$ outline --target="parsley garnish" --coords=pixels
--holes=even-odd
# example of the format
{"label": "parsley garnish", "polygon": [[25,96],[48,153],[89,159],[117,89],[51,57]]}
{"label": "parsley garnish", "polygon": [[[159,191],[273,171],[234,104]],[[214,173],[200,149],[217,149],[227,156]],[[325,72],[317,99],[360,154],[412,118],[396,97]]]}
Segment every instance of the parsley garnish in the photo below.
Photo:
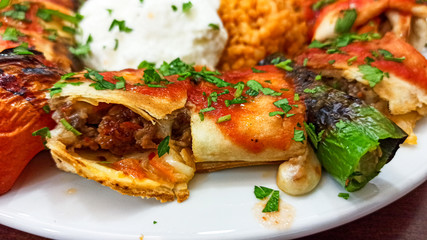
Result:
{"label": "parsley garnish", "polygon": [[316,11],[320,10],[326,6],[335,2],[337,1],[335,0],[321,0],[317,1],[314,5],[313,3],[312,8],[315,12]]}
{"label": "parsley garnish", "polygon": [[39,8],[37,12],[37,16],[43,20],[47,22],[49,22],[52,20],[52,16],[55,16],[60,18],[64,20],[74,24],[78,24],[83,18],[83,16],[79,14],[77,14],[74,16],[68,15],[60,12],[56,10],[48,9],[43,9]]}
{"label": "parsley garnish", "polygon": [[118,80],[117,81],[115,85],[116,90],[117,89],[121,89],[126,90],[126,81],[124,77],[123,76],[117,77],[118,76],[114,76],[114,79]]}
{"label": "parsley garnish", "polygon": [[320,75],[316,75],[315,79],[316,81],[320,81],[322,79],[322,75],[318,74]]}
{"label": "parsley garnish", "polygon": [[304,67],[307,66],[308,60],[308,58],[305,58],[303,62],[303,65]]}
{"label": "parsley garnish", "polygon": [[217,71],[208,71],[204,66],[202,70],[203,71],[198,72],[193,70],[188,72],[180,73],[179,76],[178,80],[184,80],[189,77],[190,77],[196,80],[202,79],[206,81],[215,85],[220,88],[223,87],[230,86],[231,84],[215,76],[217,75],[221,75],[221,73]]}
{"label": "parsley garnish", "polygon": [[42,107],[43,111],[48,114],[48,112],[49,114],[51,110],[49,106],[49,105],[46,105]]}
{"label": "parsley garnish", "polygon": [[116,19],[114,19],[109,28],[109,32],[110,31],[116,26],[118,27],[120,32],[124,32],[128,33],[134,30],[130,28],[125,25],[125,20],[122,20],[120,21]]}
{"label": "parsley garnish", "polygon": [[235,104],[240,104],[248,102],[241,96],[242,97],[235,98],[231,100],[225,100],[224,102],[226,106],[226,107],[230,107],[228,106]]}
{"label": "parsley garnish", "polygon": [[77,56],[84,56],[90,53],[90,44],[93,40],[91,35],[89,35],[87,40],[85,44],[77,44],[77,46],[75,47],[70,47],[69,50],[71,53]]}
{"label": "parsley garnish", "polygon": [[273,103],[276,107],[280,108],[285,112],[283,113],[288,113],[292,108],[292,107],[289,103],[288,99],[284,98],[285,99],[281,99]]}
{"label": "parsley garnish", "polygon": [[19,55],[34,55],[34,53],[29,50],[28,47],[28,43],[22,43],[21,45],[13,49],[13,53]]}
{"label": "parsley garnish", "polygon": [[277,92],[269,88],[264,88],[260,83],[255,80],[249,80],[246,84],[250,89],[246,91],[246,95],[247,94],[250,96],[257,96],[259,93],[260,90],[264,95],[276,96],[280,96],[283,94],[278,92]]}
{"label": "parsley garnish", "polygon": [[190,71],[194,71],[194,70],[193,66],[184,62],[179,58],[177,58],[168,64],[167,62],[162,62],[164,63],[160,66],[159,71],[163,76],[168,76],[178,74],[183,74]]}
{"label": "parsley garnish", "polygon": [[174,5],[171,6],[171,7],[173,11],[177,11],[178,8]]}
{"label": "parsley garnish", "polygon": [[169,144],[170,136],[168,136],[162,140],[158,146],[158,154],[159,158],[163,156],[164,154],[169,153],[170,148]]}
{"label": "parsley garnish", "polygon": [[10,17],[17,20],[25,20],[26,18],[26,12],[28,11],[29,7],[28,5],[15,4],[13,5],[14,9],[15,10],[10,10],[3,13],[1,13],[5,16]]}
{"label": "parsley garnish", "polygon": [[280,194],[278,190],[274,190],[271,196],[262,212],[277,212],[279,209],[279,204]]}
{"label": "parsley garnish", "polygon": [[255,186],[254,189],[254,193],[256,197],[257,198],[261,200],[266,198],[266,197],[270,196],[270,197],[264,208],[262,212],[277,212],[279,209],[280,192],[278,190],[274,190],[266,187],[260,186]]}
{"label": "parsley garnish", "polygon": [[358,57],[357,56],[353,56],[355,57],[352,57],[349,59],[347,61],[348,66],[350,66],[356,61]]}
{"label": "parsley garnish", "polygon": [[24,36],[24,34],[20,32],[20,31],[16,29],[11,27],[7,27],[5,31],[2,36],[3,40],[18,41],[18,37],[23,36]]}
{"label": "parsley garnish", "polygon": [[208,25],[211,29],[215,30],[219,30],[219,26],[220,25],[211,23]]}
{"label": "parsley garnish", "polygon": [[108,90],[106,89],[112,90],[116,89],[116,85],[112,83],[105,80],[104,81],[104,77],[98,72],[94,70],[86,68],[88,69],[86,69],[88,72],[84,74],[84,77],[91,80],[96,82],[89,85],[97,90]]}
{"label": "parsley garnish", "polygon": [[270,195],[273,191],[273,189],[261,186],[255,186],[254,189],[254,193],[256,197],[257,198],[261,200]]}
{"label": "parsley garnish", "polygon": [[340,193],[339,192],[338,197],[344,198],[342,199],[348,200],[350,196],[349,193]]}
{"label": "parsley garnish", "polygon": [[277,64],[281,62],[281,57],[278,57],[274,59],[271,61],[272,66],[273,65]]}
{"label": "parsley garnish", "polygon": [[83,134],[76,129],[69,123],[64,118],[60,120],[60,122],[65,128],[67,130],[71,132],[72,132],[74,135],[79,136]]}
{"label": "parsley garnish", "polygon": [[354,9],[343,10],[343,17],[340,17],[337,21],[335,27],[335,32],[339,34],[341,34],[349,32],[353,25],[357,17],[357,11]]}
{"label": "parsley garnish", "polygon": [[58,94],[62,92],[62,88],[68,85],[78,86],[84,83],[82,82],[66,82],[60,81],[56,83],[55,83],[52,88],[48,89],[45,89],[50,91],[50,97],[55,96],[53,95]]}
{"label": "parsley garnish", "polygon": [[303,142],[305,139],[304,131],[302,130],[294,129],[294,137],[292,139],[296,142]]}
{"label": "parsley garnish", "polygon": [[265,71],[256,69],[257,68],[252,67],[251,69],[253,73],[265,73]]}
{"label": "parsley garnish", "polygon": [[190,0],[189,2],[185,3],[182,4],[182,9],[184,13],[189,13],[189,12],[193,5],[192,4]]}
{"label": "parsley garnish", "polygon": [[213,107],[206,107],[208,108],[201,109],[200,112],[202,113],[212,111],[216,109]]}
{"label": "parsley garnish", "polygon": [[63,26],[62,29],[64,31],[72,34],[76,34],[77,30],[76,32],[76,29],[68,26]]}
{"label": "parsley garnish", "polygon": [[145,60],[143,60],[138,66],[137,68],[140,69],[153,68],[155,67],[155,63],[149,62]]}
{"label": "parsley garnish", "polygon": [[318,147],[318,143],[322,140],[322,136],[324,132],[324,130],[323,130],[316,134],[315,127],[312,123],[307,124],[305,121],[304,124],[308,137],[312,143],[315,148],[317,149]]}
{"label": "parsley garnish", "polygon": [[148,68],[144,70],[143,80],[145,84],[149,87],[156,87],[161,88],[166,86],[160,85],[161,82],[165,82],[167,84],[171,83],[167,80],[162,78],[157,71],[153,68]]}
{"label": "parsley garnish", "polygon": [[2,9],[8,6],[10,2],[10,0],[1,0],[0,3],[0,9]]}
{"label": "parsley garnish", "polygon": [[232,120],[231,119],[231,115],[230,114],[228,115],[223,116],[219,118],[218,117],[217,123],[221,123],[224,122]]}
{"label": "parsley garnish", "polygon": [[277,67],[283,69],[287,71],[291,71],[294,69],[289,65],[293,62],[289,59],[288,59],[285,61],[281,62],[277,64],[274,65]]}
{"label": "parsley garnish", "polygon": [[119,45],[119,43],[118,39],[114,39],[115,42],[114,51],[116,51]]}
{"label": "parsley garnish", "polygon": [[378,52],[385,58],[383,59],[389,61],[402,62],[406,59],[405,57],[397,58],[393,56],[393,54],[388,51],[383,49],[379,49]]}
{"label": "parsley garnish", "polygon": [[41,136],[43,138],[51,138],[51,134],[49,128],[47,127],[43,127],[45,128],[42,128],[38,130],[33,132],[32,135],[33,136]]}
{"label": "parsley garnish", "polygon": [[358,66],[359,70],[363,75],[363,79],[367,80],[369,82],[369,86],[372,87],[373,87],[381,81],[383,80],[384,76],[384,72],[377,68],[369,65],[362,65]]}

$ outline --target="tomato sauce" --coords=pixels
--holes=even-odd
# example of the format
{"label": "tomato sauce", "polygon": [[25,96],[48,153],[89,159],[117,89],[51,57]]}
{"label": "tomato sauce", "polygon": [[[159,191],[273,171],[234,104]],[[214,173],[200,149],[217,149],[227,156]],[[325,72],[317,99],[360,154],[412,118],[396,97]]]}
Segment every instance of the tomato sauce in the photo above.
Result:
{"label": "tomato sauce", "polygon": [[[286,74],[281,70],[273,66],[259,66],[255,68],[266,72],[262,73],[253,73],[251,69],[227,72],[221,76],[217,76],[228,82],[234,84],[241,82],[247,83],[250,80],[255,80],[265,88],[269,88],[281,93],[281,96],[266,96],[261,92],[256,96],[250,96],[245,93],[249,88],[246,85],[242,95],[246,97],[246,103],[240,104],[234,104],[227,107],[224,100],[233,100],[236,90],[233,86],[220,88],[210,83],[204,82],[197,86],[189,90],[188,100],[190,105],[194,105],[197,111],[208,107],[208,97],[211,93],[216,92],[221,95],[227,89],[230,93],[219,96],[217,102],[212,102],[212,106],[215,110],[203,113],[204,117],[215,121],[218,128],[225,136],[235,144],[244,148],[250,152],[257,153],[261,152],[268,148],[274,148],[284,150],[288,149],[291,143],[294,133],[294,128],[298,128],[296,124],[304,122],[305,106],[301,100],[295,101],[294,98],[295,94],[292,79],[286,79]],[[293,107],[289,114],[296,114],[290,117],[269,116],[269,112],[279,111],[283,111],[272,103],[286,97],[291,105],[296,105],[299,107]],[[217,121],[220,117],[231,115],[231,120],[219,123]],[[266,125],[271,129],[263,129]]]}

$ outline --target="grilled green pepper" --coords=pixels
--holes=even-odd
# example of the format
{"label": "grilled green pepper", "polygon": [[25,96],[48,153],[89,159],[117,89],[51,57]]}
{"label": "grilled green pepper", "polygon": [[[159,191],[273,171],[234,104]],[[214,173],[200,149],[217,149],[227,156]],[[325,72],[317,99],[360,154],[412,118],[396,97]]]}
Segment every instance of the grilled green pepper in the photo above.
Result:
{"label": "grilled green pepper", "polygon": [[[287,71],[287,77],[293,78],[297,93],[304,99],[307,109],[306,128],[307,134],[324,169],[336,179],[346,190],[350,192],[359,190],[378,174],[383,166],[393,158],[400,145],[407,138],[407,134],[394,123],[373,107],[369,106],[361,100],[351,96],[346,93],[328,86],[321,81],[316,80],[318,75],[304,67],[292,66],[292,71]],[[286,58],[274,56],[266,59],[260,64],[267,64],[274,60],[277,64],[279,57],[282,62]]]}

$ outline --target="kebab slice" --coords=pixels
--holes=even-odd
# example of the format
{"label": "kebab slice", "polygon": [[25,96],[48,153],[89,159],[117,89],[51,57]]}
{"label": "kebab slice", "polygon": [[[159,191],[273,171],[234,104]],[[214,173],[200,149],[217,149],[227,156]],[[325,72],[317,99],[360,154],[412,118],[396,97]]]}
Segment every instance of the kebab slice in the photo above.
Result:
{"label": "kebab slice", "polygon": [[[391,33],[387,33],[382,39],[372,39],[366,34],[361,35],[353,34],[347,35],[354,39],[347,45],[337,48],[335,44],[313,45],[297,58],[297,63],[303,64],[321,74],[325,82],[330,85],[343,90],[354,96],[362,99],[379,110],[398,124],[409,136],[407,143],[416,144],[416,136],[413,131],[417,121],[427,114],[427,59],[409,44]],[[346,36],[342,36],[334,42],[340,41]],[[363,42],[357,39],[366,39]]]}
{"label": "kebab slice", "polygon": [[[75,75],[57,84],[60,92],[54,95],[50,102],[51,108],[56,110],[52,117],[58,124],[56,128],[51,131],[51,138],[47,138],[47,144],[58,167],[63,170],[75,173],[98,182],[124,194],[149,198],[154,197],[163,202],[176,199],[180,202],[185,200],[189,194],[186,183],[194,176],[195,168],[191,152],[191,139],[188,134],[190,123],[187,117],[185,107],[187,96],[188,81],[177,81],[175,76],[164,79],[161,85],[142,84],[140,78],[160,77],[152,68],[151,70],[126,70],[118,72],[99,73],[93,70]],[[59,90],[55,88],[50,91],[54,93]]]}

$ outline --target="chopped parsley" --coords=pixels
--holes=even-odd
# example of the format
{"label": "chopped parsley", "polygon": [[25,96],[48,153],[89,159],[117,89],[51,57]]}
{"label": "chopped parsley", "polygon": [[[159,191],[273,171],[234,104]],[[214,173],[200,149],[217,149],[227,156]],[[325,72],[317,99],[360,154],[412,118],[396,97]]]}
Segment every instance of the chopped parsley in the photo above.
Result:
{"label": "chopped parsley", "polygon": [[185,13],[189,13],[189,12],[193,5],[192,4],[190,0],[189,2],[183,3],[182,6],[182,11]]}
{"label": "chopped parsley", "polygon": [[224,102],[226,106],[227,107],[228,107],[234,104],[240,104],[248,102],[241,96],[242,97],[235,98],[231,100],[225,100]]}
{"label": "chopped parsley", "polygon": [[79,73],[71,72],[66,74],[65,74],[61,76],[61,80],[65,80],[72,79],[74,75],[76,75]]}
{"label": "chopped parsley", "polygon": [[91,35],[89,35],[87,40],[85,44],[77,44],[77,46],[75,47],[70,47],[69,50],[71,53],[77,56],[85,56],[89,54],[91,50],[90,49],[90,44],[93,40]]}
{"label": "chopped parsley", "polygon": [[231,115],[230,114],[228,115],[223,116],[219,118],[218,117],[217,123],[221,123],[224,122],[232,120],[231,119]]}
{"label": "chopped parsley", "polygon": [[276,64],[280,63],[282,61],[281,57],[278,57],[274,59],[271,61],[271,64],[275,65]]}
{"label": "chopped parsley", "polygon": [[337,61],[335,60],[331,60],[327,62],[332,65],[333,64]]}
{"label": "chopped parsley", "polygon": [[64,126],[66,130],[72,132],[74,135],[79,136],[83,134],[76,129],[69,123],[68,123],[66,119],[65,120],[64,118],[60,120],[60,123]]}
{"label": "chopped parsley", "polygon": [[67,26],[63,26],[62,29],[64,31],[72,34],[76,34],[77,30],[74,28]]}
{"label": "chopped parsley", "polygon": [[28,43],[22,43],[21,45],[13,49],[13,53],[19,55],[34,55],[34,53],[29,50],[28,47]]}
{"label": "chopped parsley", "polygon": [[403,57],[399,58],[394,57],[394,55],[388,51],[383,49],[379,49],[378,51],[384,58],[384,60],[398,62],[402,63],[400,62],[402,62],[407,58]]}
{"label": "chopped parsley", "polygon": [[294,137],[292,139],[296,142],[303,142],[305,139],[304,131],[302,130],[294,129]]}
{"label": "chopped parsley", "polygon": [[217,71],[208,71],[204,66],[202,70],[203,71],[198,72],[193,70],[178,74],[180,76],[177,80],[184,80],[189,77],[197,81],[198,80],[202,79],[206,81],[215,85],[220,88],[230,86],[231,84],[215,76],[221,75],[221,73]]}
{"label": "chopped parsley", "polygon": [[236,89],[234,96],[235,98],[239,98],[242,95],[245,85],[243,82],[239,82],[232,87]]}
{"label": "chopped parsley", "polygon": [[348,200],[350,196],[349,193],[340,193],[339,192],[338,197],[344,198],[342,199]]}
{"label": "chopped parsley", "polygon": [[25,35],[15,28],[11,27],[7,27],[4,33],[3,32],[2,38],[3,40],[18,41],[18,37],[23,36]]}
{"label": "chopped parsley", "polygon": [[1,0],[0,3],[0,9],[2,9],[6,7],[10,4],[10,0]]}
{"label": "chopped parsley", "polygon": [[308,60],[308,58],[305,58],[303,62],[303,65],[304,67],[307,66]]}
{"label": "chopped parsley", "polygon": [[320,0],[318,1],[312,5],[312,9],[315,11],[316,11],[320,10],[328,5],[333,3],[337,1],[335,0]]}
{"label": "chopped parsley", "polygon": [[160,66],[159,71],[163,76],[167,76],[179,74],[183,74],[192,71],[194,71],[193,65],[183,62],[180,58],[176,58],[171,62],[169,63],[165,62]]}
{"label": "chopped parsley", "polygon": [[84,83],[80,82],[66,82],[60,81],[56,83],[55,83],[52,88],[48,89],[46,89],[50,91],[50,97],[55,96],[53,95],[58,94],[62,92],[62,88],[68,85],[78,86]]}
{"label": "chopped parsley", "polygon": [[106,9],[106,10],[109,14],[110,16],[112,14],[113,10],[114,9]]}
{"label": "chopped parsley", "polygon": [[324,130],[323,130],[318,133],[316,133],[315,126],[311,123],[307,124],[305,121],[304,124],[308,137],[312,143],[315,148],[317,149],[318,147],[318,143],[322,140],[322,136],[324,132]]}
{"label": "chopped parsley", "polygon": [[158,154],[159,158],[163,156],[163,155],[167,153],[169,154],[170,148],[169,144],[170,136],[168,136],[162,140],[158,146]]}
{"label": "chopped parsley", "polygon": [[266,71],[255,69],[257,68],[252,67],[251,69],[253,73],[265,73]]}
{"label": "chopped parsley", "polygon": [[124,77],[123,76],[117,77],[118,76],[114,76],[114,79],[118,80],[117,81],[115,85],[116,90],[117,89],[121,89],[126,90],[126,81]]}
{"label": "chopped parsley", "polygon": [[15,9],[7,11],[1,14],[3,15],[17,20],[21,20],[21,21],[26,19],[26,12],[28,11],[29,7],[28,5],[20,4],[14,4],[13,7]]}
{"label": "chopped parsley", "polygon": [[281,117],[285,116],[286,113],[281,111],[273,111],[275,112],[270,112],[269,115],[271,117],[278,115],[283,116]]}
{"label": "chopped parsley", "polygon": [[344,47],[348,45],[353,42],[359,41],[363,42],[368,41],[370,41],[374,39],[380,39],[381,35],[377,33],[365,33],[361,34],[351,33],[344,33],[336,38],[328,40],[328,41],[322,43],[322,42],[315,40],[310,43],[309,48],[313,48],[326,49],[330,51],[327,53],[335,53],[339,52],[339,48]]}
{"label": "chopped parsley", "polygon": [[257,198],[261,200],[270,195],[273,191],[273,189],[261,186],[255,186],[254,189],[254,193],[256,197]]}
{"label": "chopped parsley", "polygon": [[112,90],[116,89],[116,85],[112,83],[105,80],[104,81],[104,76],[103,76],[98,72],[94,70],[86,68],[88,69],[85,70],[89,71],[83,75],[87,79],[94,81],[95,83],[90,84],[90,86],[95,88],[97,90],[108,90],[106,89]]}
{"label": "chopped parsley", "polygon": [[144,70],[144,74],[142,79],[147,86],[149,87],[153,87],[162,88],[166,86],[160,85],[161,82],[166,82],[164,83],[168,84],[172,83],[167,80],[162,78],[158,72],[153,68],[148,68]]}
{"label": "chopped parsley", "polygon": [[208,25],[211,29],[215,30],[219,30],[219,26],[220,25],[211,23]]}
{"label": "chopped parsley", "polygon": [[212,111],[216,109],[213,107],[206,107],[208,108],[201,109],[200,112],[202,113]]}
{"label": "chopped parsley", "polygon": [[41,136],[43,138],[51,138],[51,134],[49,128],[47,127],[43,127],[45,128],[42,128],[38,130],[33,132],[32,135],[33,136]]}
{"label": "chopped parsley", "polygon": [[157,221],[153,221],[153,224],[157,224]]}
{"label": "chopped parsley", "polygon": [[384,72],[379,69],[376,67],[371,66],[367,64],[363,65],[358,66],[359,70],[363,75],[363,79],[367,80],[369,82],[369,86],[372,87],[373,87],[377,84],[383,80],[384,76]]}
{"label": "chopped parsley", "polygon": [[292,107],[293,106],[289,105],[289,103],[288,99],[284,98],[285,99],[281,99],[273,103],[276,107],[280,108],[285,112],[283,113],[288,113],[291,109],[292,111]]}
{"label": "chopped parsley", "polygon": [[299,101],[300,99],[300,98],[299,94],[295,93],[294,96],[294,101]]}
{"label": "chopped parsley", "polygon": [[140,69],[153,68],[155,67],[155,63],[149,62],[145,60],[143,60],[138,66],[137,68]]}
{"label": "chopped parsley", "polygon": [[83,16],[77,13],[75,16],[68,15],[63,13],[56,10],[49,9],[45,9],[39,8],[36,15],[43,20],[47,22],[53,21],[52,20],[52,16],[55,16],[60,18],[64,20],[74,24],[78,24],[83,18]]}
{"label": "chopped parsley", "polygon": [[290,65],[292,62],[292,60],[288,59],[285,61],[281,62],[277,64],[274,65],[277,67],[283,69],[286,71],[292,71],[293,69]]}
{"label": "chopped parsley", "polygon": [[246,95],[247,94],[250,96],[257,96],[259,93],[260,90],[264,95],[275,96],[280,96],[283,94],[278,92],[277,92],[269,88],[264,88],[260,83],[255,80],[249,80],[246,84],[250,89],[246,91]]}
{"label": "chopped parsley", "polygon": [[171,6],[172,10],[176,12],[178,10],[177,6],[173,5]]}
{"label": "chopped parsley", "polygon": [[112,31],[116,25],[118,27],[120,32],[124,32],[128,33],[133,31],[134,30],[130,28],[125,25],[125,20],[122,20],[120,21],[116,19],[114,19],[109,28],[109,31]]}
{"label": "chopped parsley", "polygon": [[262,200],[270,196],[269,200],[267,201],[266,205],[262,211],[263,212],[275,212],[279,211],[280,192],[278,190],[274,190],[266,187],[260,186],[255,186],[254,189],[254,193],[256,198]]}
{"label": "chopped parsley", "polygon": [[348,66],[350,66],[356,61],[358,57],[357,56],[353,56],[355,57],[352,57],[349,59],[347,61]]}
{"label": "chopped parsley", "polygon": [[49,106],[50,105],[46,105],[42,107],[42,109],[46,114],[47,112],[47,114],[51,112],[51,110]]}
{"label": "chopped parsley", "polygon": [[335,32],[339,34],[341,34],[349,32],[353,25],[357,17],[357,11],[354,9],[348,9],[343,11],[343,16],[339,18],[338,19],[335,26]]}
{"label": "chopped parsley", "polygon": [[114,51],[116,51],[118,49],[119,43],[118,39],[114,39],[115,43],[114,47]]}
{"label": "chopped parsley", "polygon": [[279,210],[279,206],[280,194],[278,190],[274,190],[271,196],[262,212],[277,212]]}
{"label": "chopped parsley", "polygon": [[320,75],[316,75],[315,79],[316,81],[320,81],[322,79],[322,75],[318,74]]}

